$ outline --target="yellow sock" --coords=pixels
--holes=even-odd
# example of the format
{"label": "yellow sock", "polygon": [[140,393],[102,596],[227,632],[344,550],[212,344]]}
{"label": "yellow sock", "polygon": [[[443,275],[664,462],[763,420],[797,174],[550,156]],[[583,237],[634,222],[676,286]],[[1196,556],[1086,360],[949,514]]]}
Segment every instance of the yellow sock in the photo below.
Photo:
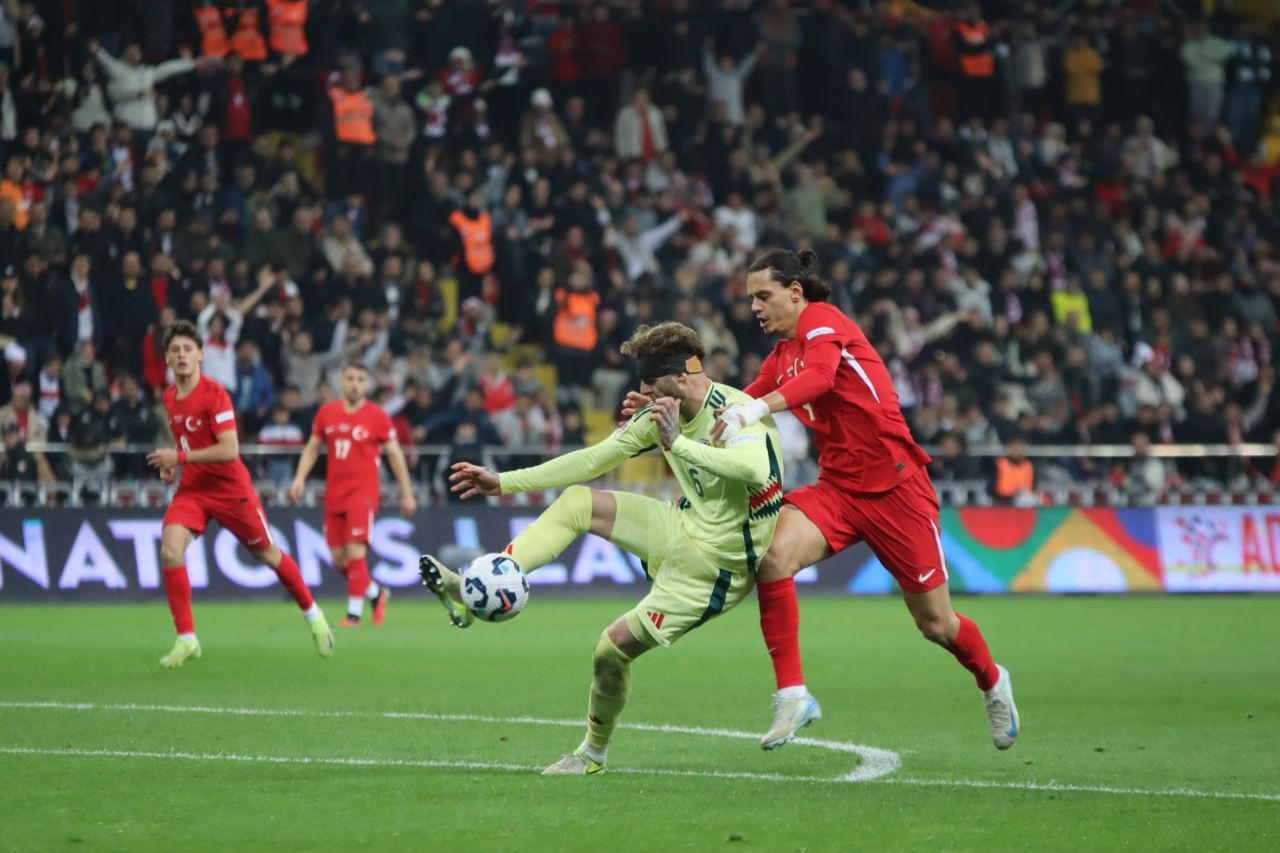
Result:
{"label": "yellow sock", "polygon": [[586,744],[602,755],[607,748],[613,731],[629,695],[631,658],[622,653],[605,632],[600,636],[593,654],[593,669],[594,675],[589,698],[588,730]]}
{"label": "yellow sock", "polygon": [[530,572],[558,557],[577,537],[589,531],[592,517],[592,500],[590,488],[580,485],[573,485],[565,489],[558,498],[510,543],[507,552],[525,572]]}

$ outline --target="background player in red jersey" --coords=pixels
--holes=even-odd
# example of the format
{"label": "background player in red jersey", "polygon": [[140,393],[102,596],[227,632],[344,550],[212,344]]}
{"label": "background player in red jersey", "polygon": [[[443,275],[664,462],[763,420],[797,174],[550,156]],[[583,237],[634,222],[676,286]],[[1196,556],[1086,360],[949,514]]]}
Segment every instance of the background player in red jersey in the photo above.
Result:
{"label": "background player in red jersey", "polygon": [[304,449],[289,494],[295,502],[301,500],[306,479],[316,463],[322,443],[328,447],[324,529],[335,567],[347,577],[348,614],[341,627],[359,626],[366,598],[373,603],[373,624],[383,624],[389,591],[371,579],[367,563],[368,543],[380,497],[380,450],[384,448],[400,489],[400,510],[409,517],[418,509],[408,474],[407,464],[389,415],[383,409],[367,400],[368,370],[362,363],[347,364],[341,378],[342,399],[328,402],[317,411],[309,441]]}
{"label": "background player in red jersey", "polygon": [[178,637],[173,649],[159,661],[166,668],[180,667],[186,659],[202,655],[191,612],[191,588],[185,565],[186,548],[205,530],[211,518],[231,532],[253,555],[272,568],[304,613],[318,653],[327,658],[333,651],[333,634],[302,577],[296,562],[277,547],[250,476],[240,459],[234,408],[224,387],[200,372],[204,354],[200,334],[193,324],[180,320],[166,331],[163,342],[166,362],[175,377],[175,384],[165,390],[163,400],[178,448],[160,448],[147,455],[148,464],[159,470],[163,481],[171,483],[178,477],[177,468],[182,467],[179,487],[163,520],[161,551],[164,582]]}
{"label": "background player in red jersey", "polygon": [[923,636],[949,650],[974,676],[984,696],[993,743],[1001,750],[1013,746],[1020,726],[1007,670],[996,664],[976,623],[952,609],[942,546],[937,497],[925,467],[930,457],[917,445],[902,414],[891,378],[875,349],[852,320],[826,301],[831,289],[818,275],[816,253],[770,250],[750,266],[747,284],[753,310],[765,332],[782,336],[755,380],[743,390],[757,400],[727,408],[712,436],[727,441],[771,412],[788,410],[815,431],[820,457],[820,481],[787,494],[772,544],[758,571],[758,589],[762,630],[773,661],[778,687],[774,725],[761,741],[767,750],[788,742],[799,728],[821,716],[819,707],[804,685],[799,644],[799,615],[793,576],[802,569],[864,540],[899,583],[907,606]]}

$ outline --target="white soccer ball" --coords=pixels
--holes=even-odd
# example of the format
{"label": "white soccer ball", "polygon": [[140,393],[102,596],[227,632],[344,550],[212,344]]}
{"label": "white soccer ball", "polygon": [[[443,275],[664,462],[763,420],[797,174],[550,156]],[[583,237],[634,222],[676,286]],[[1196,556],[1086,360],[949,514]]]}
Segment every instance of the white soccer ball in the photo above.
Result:
{"label": "white soccer ball", "polygon": [[461,570],[461,597],[463,603],[475,617],[492,622],[506,621],[515,617],[525,606],[529,598],[530,588],[527,578],[519,566],[510,556],[500,553],[493,553],[477,557]]}

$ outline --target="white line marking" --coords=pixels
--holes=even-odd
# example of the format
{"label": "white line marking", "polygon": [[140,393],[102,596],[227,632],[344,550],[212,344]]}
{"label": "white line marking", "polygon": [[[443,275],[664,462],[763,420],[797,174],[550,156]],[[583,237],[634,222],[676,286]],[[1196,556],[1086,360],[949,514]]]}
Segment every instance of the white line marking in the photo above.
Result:
{"label": "white line marking", "polygon": [[1009,781],[924,779],[905,777],[895,777],[879,780],[883,784],[904,785],[926,787],[943,787],[1063,792],[1096,793],[1118,795],[1257,800],[1261,801],[1280,802],[1280,794],[1244,792],[1207,791],[1184,788],[1172,789],[1151,789],[1062,783],[1052,780],[1044,783],[1032,781],[1021,782]]}
{"label": "white line marking", "polygon": [[[854,743],[797,737],[794,744],[859,755],[863,762],[854,771],[836,778],[767,773],[610,767],[609,773],[795,782],[870,782],[913,786],[1085,793],[1131,796],[1247,800],[1280,803],[1280,793],[1210,791],[1191,789],[1152,789],[1064,783],[1056,782],[925,779],[908,777],[883,778],[901,767],[899,752]],[[190,713],[258,717],[370,718],[499,723],[575,727],[583,725],[580,719],[561,719],[397,711],[375,712],[137,704],[104,704],[49,701],[12,702],[0,701],[0,709],[42,709],[84,711],[115,711],[157,713]],[[276,756],[115,750],[0,747],[0,754],[82,757],[165,758],[182,760],[391,767],[449,768],[527,772],[542,770],[539,766],[462,760]],[[619,727],[650,732],[756,739],[758,735],[737,730],[663,724],[628,723]]]}
{"label": "white line marking", "polygon": [[[184,760],[188,761],[384,767],[446,768],[524,772],[540,772],[543,766],[461,760],[278,756],[225,753],[152,752],[145,751],[98,749],[50,749],[19,747],[0,747],[0,754],[70,757],[141,758]],[[776,782],[807,782],[830,783],[836,780],[829,777],[747,772],[663,769],[659,768],[611,767],[606,772],[632,775],[681,777],[714,778]]]}
{"label": "white line marking", "polygon": [[[218,753],[161,752],[103,749],[0,747],[0,755],[108,758],[142,758],[210,762],[286,764],[339,766],[437,768],[523,772],[538,772],[541,766],[462,760],[279,756]],[[1065,784],[1052,781],[1047,783],[903,778],[878,779],[881,784],[937,787],[1092,793],[1115,795],[1226,799],[1280,802],[1280,794],[1204,791],[1189,789],[1151,789]],[[817,782],[848,781],[843,777],[836,780],[826,777],[727,771],[708,771],[611,767],[607,772],[615,774],[713,778],[777,782]]]}
{"label": "white line marking", "polygon": [[[397,711],[375,712],[165,705],[124,703],[120,704],[77,703],[53,701],[0,702],[0,708],[17,709],[50,709],[55,710],[229,715],[233,716],[266,717],[370,718],[473,722],[579,727],[584,724],[582,719],[561,719]],[[865,782],[880,778],[900,768],[900,757],[893,751],[854,743],[797,737],[793,744],[858,755],[861,761],[851,772],[835,777],[823,777],[743,772],[654,770],[638,768],[619,768],[618,772],[646,774],[748,779],[773,781]],[[728,729],[659,724],[623,723],[618,727],[640,731],[758,740],[759,734]],[[449,766],[503,769],[535,770],[540,768],[468,762],[446,762],[422,766]],[[169,757],[170,753],[129,753],[126,757]],[[285,762],[306,760],[281,758]],[[209,756],[192,760],[212,760]],[[382,759],[369,759],[376,764]],[[235,760],[255,760],[249,757]],[[264,761],[276,760],[265,756]]]}

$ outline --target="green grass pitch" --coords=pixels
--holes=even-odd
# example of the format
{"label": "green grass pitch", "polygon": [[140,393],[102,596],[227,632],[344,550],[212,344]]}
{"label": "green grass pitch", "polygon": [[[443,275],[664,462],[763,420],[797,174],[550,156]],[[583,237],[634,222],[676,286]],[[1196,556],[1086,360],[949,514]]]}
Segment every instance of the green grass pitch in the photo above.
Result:
{"label": "green grass pitch", "polygon": [[[439,605],[407,590],[392,602],[387,626],[340,632],[334,658],[317,659],[300,617],[288,604],[196,605],[204,658],[171,672],[156,664],[173,639],[165,605],[0,608],[0,850],[184,850],[379,849],[412,850],[1234,850],[1280,848],[1280,597],[982,598],[958,602],[983,628],[996,655],[1012,671],[1024,729],[1016,748],[1001,754],[991,747],[978,692],[950,656],[920,639],[898,600],[801,598],[807,676],[827,715],[805,734],[826,744],[795,744],[764,754],[754,738],[768,723],[771,677],[752,602],[636,662],[631,700],[603,775],[542,779],[535,773],[580,741],[589,681],[589,655],[600,629],[630,605],[622,600],[557,601],[538,597],[514,623],[452,629]],[[859,757],[830,743],[867,745],[898,753],[902,766],[873,782],[836,781],[859,768]]]}

